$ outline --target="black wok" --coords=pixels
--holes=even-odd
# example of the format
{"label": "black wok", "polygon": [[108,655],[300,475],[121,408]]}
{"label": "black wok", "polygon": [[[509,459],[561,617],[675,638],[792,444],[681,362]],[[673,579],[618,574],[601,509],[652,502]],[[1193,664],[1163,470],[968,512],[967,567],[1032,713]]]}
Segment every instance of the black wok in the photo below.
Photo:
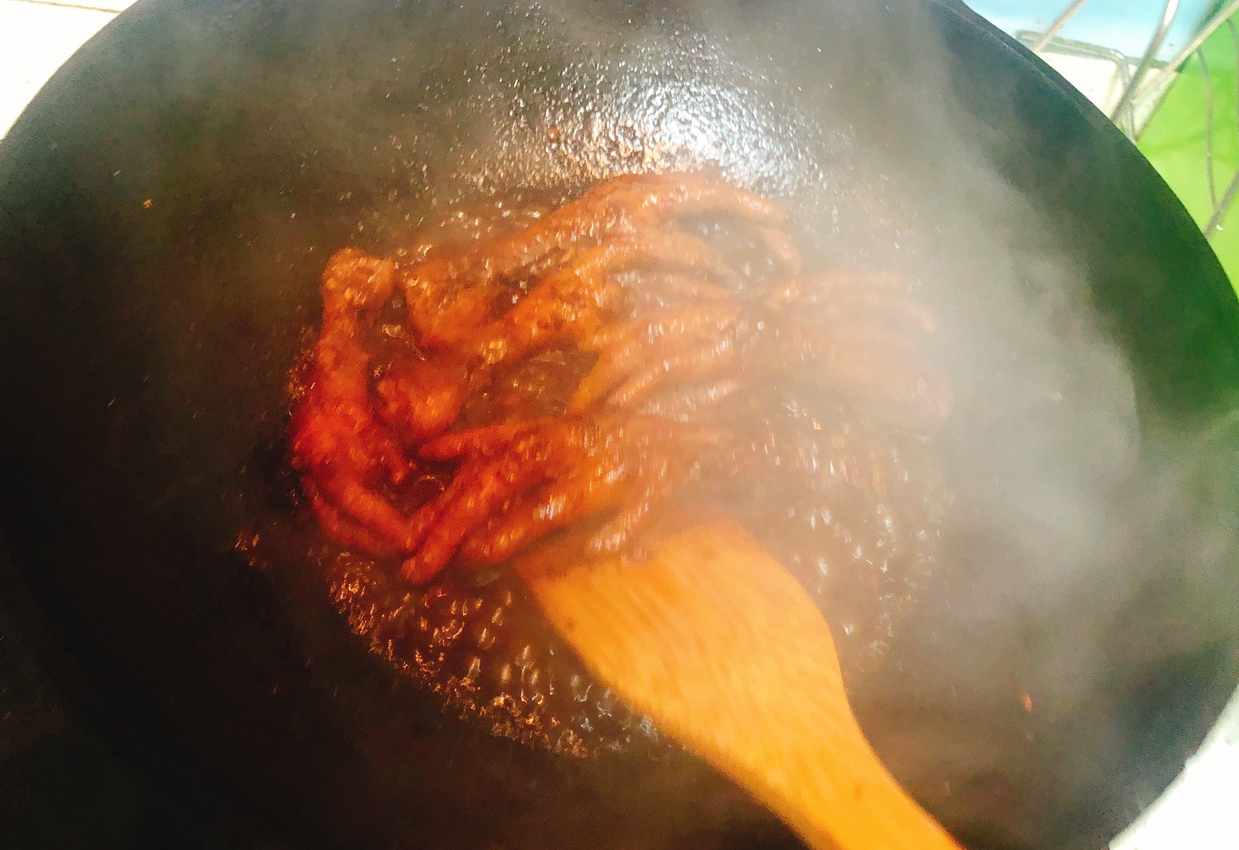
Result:
{"label": "black wok", "polygon": [[[1041,423],[1087,447],[1108,424],[1091,416],[1094,361],[1055,354],[1068,404],[1014,409],[983,387],[989,372],[1019,374],[1032,355],[995,355],[1022,324],[993,324],[986,286],[938,287],[944,339],[985,355],[961,368],[955,449],[959,517],[946,559],[879,670],[857,678],[857,701],[877,746],[911,790],[966,842],[989,848],[1100,848],[1167,784],[1214,719],[1239,676],[1239,586],[1229,525],[1239,464],[1229,420],[1239,386],[1239,309],[1223,272],[1177,200],[1129,144],[1055,74],[954,3],[553,1],[527,4],[309,0],[195,3],[148,0],[123,15],[72,59],[31,106],[0,149],[0,525],[8,587],[39,620],[44,661],[90,724],[224,845],[420,847],[792,847],[794,838],[687,755],[562,759],[492,737],[442,712],[437,702],[370,654],[327,603],[317,578],[295,562],[259,571],[233,550],[257,514],[292,528],[305,521],[278,498],[288,371],[317,315],[316,280],[329,253],[347,243],[383,250],[438,204],[518,186],[572,189],[615,171],[714,165],[731,179],[787,201],[823,254],[876,263],[888,255],[985,281],[997,256],[1034,289],[1047,262],[1084,286],[1044,287],[1062,317],[1096,311],[1095,333],[1131,364],[1133,438],[1102,443],[1132,453],[1118,488],[1101,453],[1058,471],[1072,481],[1096,480],[1102,510],[1087,513],[1088,571],[1053,553],[1080,506],[1051,504],[1057,483],[1025,489],[1038,470],[998,449],[1030,439]],[[999,522],[1002,503],[1021,521]]]}

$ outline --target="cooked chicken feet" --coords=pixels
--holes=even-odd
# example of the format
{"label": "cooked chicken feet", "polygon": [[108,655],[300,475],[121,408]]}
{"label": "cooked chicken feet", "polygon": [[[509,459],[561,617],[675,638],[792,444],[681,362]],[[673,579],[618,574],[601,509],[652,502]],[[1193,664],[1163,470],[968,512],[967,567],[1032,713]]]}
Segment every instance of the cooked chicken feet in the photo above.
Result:
{"label": "cooked chicken feet", "polygon": [[[502,563],[548,534],[580,522],[590,522],[589,553],[625,549],[658,506],[721,475],[762,475],[762,463],[802,464],[807,487],[883,487],[882,453],[828,423],[786,438],[762,437],[767,421],[715,421],[712,412],[788,380],[811,383],[846,406],[861,406],[897,422],[929,423],[946,417],[950,407],[950,385],[919,353],[921,339],[935,329],[935,316],[890,274],[839,270],[807,276],[781,206],[701,174],[615,177],[523,227],[452,249],[441,245],[402,265],[347,248],[333,257],[323,277],[323,324],[291,423],[291,456],[321,527],[340,544],[403,559],[402,576],[417,582],[429,580],[454,560]],[[556,374],[564,390],[557,397],[518,375]],[[401,346],[383,340],[379,315],[395,319]],[[417,496],[410,482],[429,480],[438,484]]]}

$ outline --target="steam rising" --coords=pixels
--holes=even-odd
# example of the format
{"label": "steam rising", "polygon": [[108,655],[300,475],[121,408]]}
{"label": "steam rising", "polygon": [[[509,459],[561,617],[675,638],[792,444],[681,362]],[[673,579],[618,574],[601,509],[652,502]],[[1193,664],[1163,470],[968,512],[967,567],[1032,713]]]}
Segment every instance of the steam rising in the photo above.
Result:
{"label": "steam rising", "polygon": [[[957,404],[949,450],[956,502],[946,530],[947,557],[884,677],[855,683],[858,703],[875,742],[896,773],[950,825],[995,847],[1033,847],[1079,817],[1099,830],[1070,839],[1096,848],[1136,813],[1140,802],[1103,783],[1148,742],[1128,740],[1133,721],[1124,707],[1174,659],[1191,659],[1234,631],[1232,599],[1203,607],[1237,541],[1200,486],[1218,475],[1201,464],[1219,438],[1161,434],[1155,447],[1140,435],[1160,428],[1157,410],[1141,409],[1139,379],[1093,297],[1091,260],[1068,220],[1005,176],[1043,155],[1001,121],[989,125],[959,96],[950,49],[918,15],[853,15],[842,3],[805,18],[804,9],[763,11],[763,28],[754,32],[749,12],[714,6],[664,16],[639,8],[615,30],[602,10],[532,9],[521,51],[475,49],[462,73],[466,86],[430,74],[420,118],[452,125],[458,114],[469,116],[444,159],[410,138],[392,142],[419,165],[409,185],[432,204],[519,188],[576,189],[616,172],[711,167],[740,184],[788,201],[803,228],[810,261],[892,269],[913,278],[942,319],[934,350],[956,382]],[[828,26],[826,20],[848,31],[822,40],[826,54],[797,34]],[[1168,776],[1138,777],[1139,793],[1151,796]],[[1065,811],[1063,800],[1093,800],[1094,810]],[[559,42],[565,31],[577,48],[563,64]],[[872,55],[897,57],[875,70]],[[411,196],[402,191],[393,206],[406,209]]]}
{"label": "steam rising", "polygon": [[[822,261],[893,268],[915,279],[943,319],[935,350],[955,380],[958,406],[949,452],[957,503],[946,528],[948,556],[884,678],[855,685],[873,739],[899,776],[955,828],[993,846],[1025,847],[1054,838],[1097,848],[1152,798],[1167,777],[1139,771],[1151,745],[1131,706],[1149,698],[1140,688],[1234,634],[1234,599],[1210,600],[1236,548],[1236,530],[1216,501],[1224,474],[1207,466],[1234,423],[1191,423],[1190,433],[1165,435],[1159,412],[1137,401],[1141,383],[1092,294],[1095,265],[1063,216],[1005,176],[1041,155],[1000,121],[996,130],[957,98],[949,50],[917,16],[850,20],[849,44],[822,63],[837,72],[874,75],[860,84],[834,86],[830,78],[786,80],[774,45],[808,23],[772,12],[750,53],[736,60],[724,34],[742,33],[746,24],[715,8],[693,12],[686,34],[676,35],[677,21],[636,21],[634,44],[584,51],[565,76],[588,84],[525,88],[533,67],[506,67],[493,77],[520,92],[517,109],[498,119],[499,133],[482,137],[461,172],[480,186],[577,185],[617,171],[717,167],[731,180],[789,200],[804,226],[806,247]],[[900,57],[889,74],[864,70],[853,50]],[[1124,770],[1135,774],[1136,796],[1121,782],[1105,787]],[[1082,810],[1064,810],[1064,800],[1090,800]],[[687,53],[686,74],[666,71]],[[1161,708],[1173,717],[1173,688]]]}
{"label": "steam rising", "polygon": [[[948,452],[956,501],[945,532],[947,556],[882,676],[854,684],[859,707],[877,748],[900,778],[949,824],[995,847],[1025,847],[1060,838],[1073,817],[1117,831],[1142,802],[1103,785],[1153,745],[1134,735],[1130,704],[1155,705],[1141,689],[1185,659],[1191,664],[1235,634],[1234,581],[1226,578],[1238,534],[1226,470],[1239,470],[1232,447],[1236,421],[1176,423],[1140,399],[1146,388],[1093,295],[1098,266],[1070,222],[1009,176],[1027,167],[1053,178],[1045,153],[1012,130],[998,106],[982,114],[959,88],[953,50],[921,16],[838,0],[816,4],[706,4],[657,10],[647,4],[555,3],[502,12],[481,3],[439,33],[430,15],[416,25],[438,33],[440,57],[371,55],[346,78],[311,82],[329,92],[326,103],[276,129],[292,151],[302,143],[306,174],[355,194],[319,198],[323,211],[360,209],[356,229],[314,239],[290,224],[288,247],[309,240],[322,250],[287,264],[311,270],[344,238],[379,249],[400,242],[436,209],[466,198],[526,188],[572,191],[615,172],[712,167],[734,182],[787,201],[802,226],[809,261],[892,269],[915,280],[942,320],[933,350],[955,382],[957,405]],[[1133,784],[1150,797],[1168,777],[1138,775]],[[1019,97],[997,77],[987,103]],[[1110,835],[1076,835],[1081,846],[1099,847]],[[1091,810],[1063,811],[1063,800],[1091,800]],[[1174,724],[1173,687],[1166,685],[1165,709]],[[308,228],[314,211],[296,210]]]}

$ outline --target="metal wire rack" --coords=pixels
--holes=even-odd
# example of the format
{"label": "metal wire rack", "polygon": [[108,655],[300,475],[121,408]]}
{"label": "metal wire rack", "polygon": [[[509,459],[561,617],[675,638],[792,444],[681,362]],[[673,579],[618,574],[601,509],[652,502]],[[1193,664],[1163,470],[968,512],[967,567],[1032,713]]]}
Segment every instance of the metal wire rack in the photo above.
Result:
{"label": "metal wire rack", "polygon": [[[1202,228],[1207,238],[1214,236],[1239,192],[1239,170],[1220,179],[1214,154],[1219,126],[1215,121],[1217,96],[1207,60],[1201,46],[1222,27],[1228,28],[1235,51],[1239,57],[1239,31],[1231,19],[1239,10],[1239,0],[1229,0],[1210,15],[1178,52],[1168,59],[1160,60],[1157,56],[1182,10],[1181,0],[1165,0],[1160,17],[1150,23],[1150,32],[1145,49],[1136,57],[1112,48],[1062,38],[1059,33],[1091,0],[1072,0],[1042,31],[1021,30],[1013,34],[1032,50],[1074,82],[1134,141],[1138,141],[1157,105],[1180,73],[1191,62],[1197,62],[1204,81],[1205,149],[1204,166],[1212,211]],[[1112,66],[1111,76],[1098,84],[1095,73],[1083,78],[1073,72],[1072,63],[1081,61]],[[1238,116],[1233,124],[1235,131],[1239,132]]]}

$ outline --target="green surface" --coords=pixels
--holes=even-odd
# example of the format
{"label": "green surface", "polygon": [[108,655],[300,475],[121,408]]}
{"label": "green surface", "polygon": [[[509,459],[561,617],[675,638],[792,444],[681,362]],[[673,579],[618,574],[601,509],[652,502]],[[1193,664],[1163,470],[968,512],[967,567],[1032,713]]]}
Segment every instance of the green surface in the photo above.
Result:
{"label": "green surface", "polygon": [[[1197,55],[1188,61],[1168,94],[1163,100],[1139,141],[1139,148],[1179,196],[1202,229],[1213,213],[1207,162],[1210,143],[1212,147],[1214,197],[1221,199],[1239,167],[1239,110],[1236,103],[1239,83],[1239,34],[1223,25],[1203,46],[1204,64]],[[1221,222],[1221,228],[1209,238],[1233,285],[1239,281],[1239,199],[1235,199]],[[1213,128],[1212,140],[1207,139],[1211,111]]]}

